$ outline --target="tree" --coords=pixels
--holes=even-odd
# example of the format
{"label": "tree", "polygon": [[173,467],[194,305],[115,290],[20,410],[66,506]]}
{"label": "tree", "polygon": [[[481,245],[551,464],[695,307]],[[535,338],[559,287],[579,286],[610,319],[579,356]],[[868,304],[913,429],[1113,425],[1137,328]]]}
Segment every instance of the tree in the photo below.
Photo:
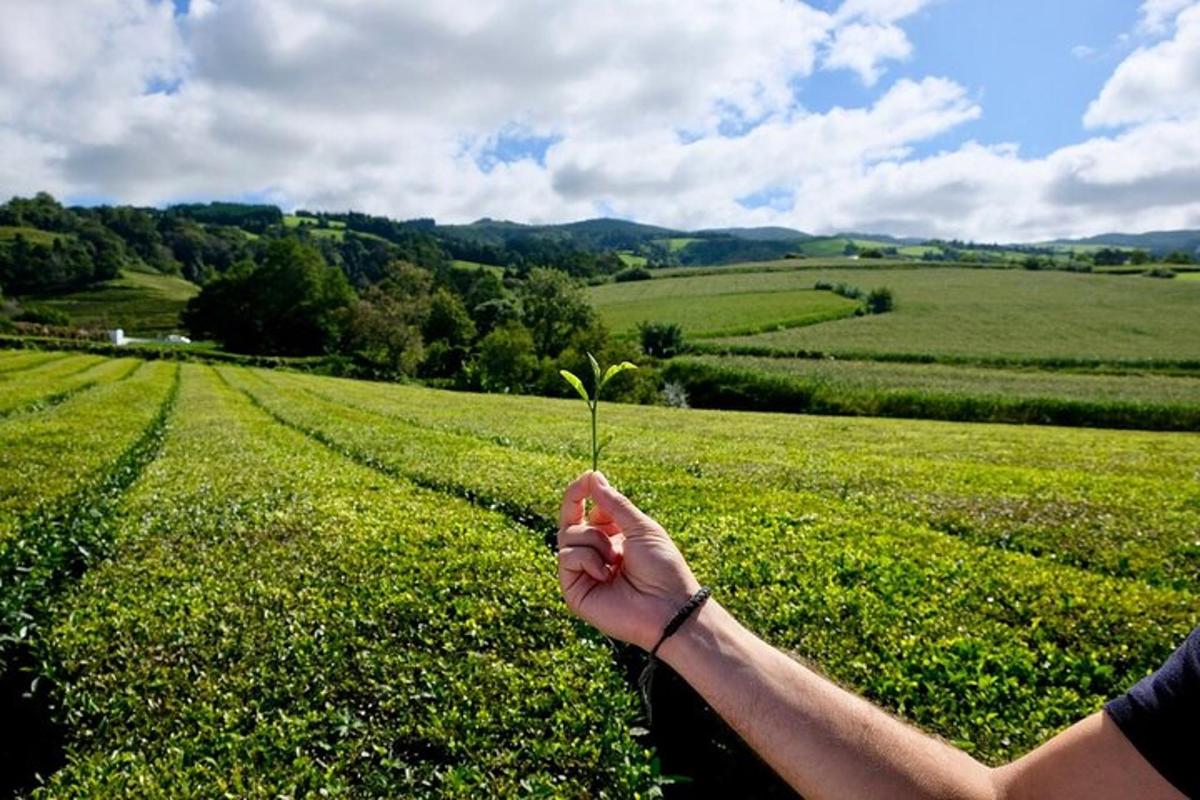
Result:
{"label": "tree", "polygon": [[537,377],[539,362],[533,353],[534,340],[529,330],[516,322],[510,322],[494,330],[481,340],[475,364],[475,373],[480,387],[486,391],[517,392],[526,391]]}
{"label": "tree", "polygon": [[582,284],[557,270],[536,268],[531,270],[527,279],[520,289],[522,318],[532,337],[534,348],[538,355],[555,357],[565,348],[574,333],[585,330],[591,326],[594,313],[587,301]]}
{"label": "tree", "polygon": [[1129,258],[1129,254],[1124,251],[1113,248],[1103,248],[1093,253],[1093,263],[1097,266],[1119,266],[1125,264]]}
{"label": "tree", "polygon": [[342,339],[354,295],[343,273],[326,265],[318,251],[295,240],[279,239],[268,245],[259,264],[243,261],[224,276],[209,284],[189,302],[183,320],[194,336],[215,338],[227,349],[239,352],[290,355],[309,355],[332,351]]}
{"label": "tree", "polygon": [[463,303],[459,296],[442,287],[432,294],[429,311],[422,328],[422,332],[427,342],[444,341],[451,346],[466,346],[475,338],[476,328]]}
{"label": "tree", "polygon": [[349,347],[358,358],[384,375],[414,375],[427,355],[422,330],[430,317],[432,276],[428,271],[410,263],[396,261],[384,267],[384,280],[365,289],[361,298],[354,306],[351,318]]}

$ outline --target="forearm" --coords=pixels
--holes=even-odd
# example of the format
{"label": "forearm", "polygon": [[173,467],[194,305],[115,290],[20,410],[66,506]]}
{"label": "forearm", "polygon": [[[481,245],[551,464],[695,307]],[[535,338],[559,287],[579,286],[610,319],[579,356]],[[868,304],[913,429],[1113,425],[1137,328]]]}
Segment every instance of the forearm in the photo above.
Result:
{"label": "forearm", "polygon": [[712,599],[659,650],[663,660],[678,672],[790,785],[811,800],[866,797],[913,798],[955,798],[989,800],[997,795],[992,771],[957,750],[919,732],[837,686],[755,637]]}

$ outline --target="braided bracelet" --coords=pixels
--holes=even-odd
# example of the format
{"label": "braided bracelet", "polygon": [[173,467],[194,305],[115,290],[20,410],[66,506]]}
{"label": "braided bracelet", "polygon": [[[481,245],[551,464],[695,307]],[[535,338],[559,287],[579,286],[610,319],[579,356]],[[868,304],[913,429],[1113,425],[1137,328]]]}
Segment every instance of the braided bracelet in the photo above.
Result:
{"label": "braided bracelet", "polygon": [[644,702],[646,706],[648,722],[652,724],[651,683],[658,660],[657,655],[658,650],[667,639],[678,631],[691,615],[697,611],[711,595],[711,590],[707,587],[701,587],[684,605],[680,607],[666,625],[658,641],[648,653],[647,662],[638,679],[638,684]]}

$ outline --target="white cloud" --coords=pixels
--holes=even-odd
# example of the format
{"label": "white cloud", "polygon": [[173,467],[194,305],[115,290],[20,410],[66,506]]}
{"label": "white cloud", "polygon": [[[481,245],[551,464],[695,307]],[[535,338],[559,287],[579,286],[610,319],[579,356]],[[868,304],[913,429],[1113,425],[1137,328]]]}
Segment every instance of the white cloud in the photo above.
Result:
{"label": "white cloud", "polygon": [[[818,69],[852,69],[867,83],[881,80],[887,63],[908,57],[913,47],[897,23],[928,5],[924,0],[847,0],[832,14],[792,0],[618,0],[602,5],[579,0],[481,0],[467,4],[382,0],[193,0],[188,16],[173,18],[169,4],[134,0],[15,0],[0,31],[0,189],[7,193],[104,196],[135,203],[257,195],[288,205],[460,220],[486,216],[538,221],[577,219],[606,212],[678,227],[778,223],[820,232],[851,228],[994,239],[1028,239],[1106,230],[1200,224],[1200,139],[1195,112],[1195,9],[1170,17],[1174,36],[1128,56],[1088,112],[1089,124],[1130,124],[1120,135],[1100,136],[1038,159],[1023,158],[1015,145],[973,144],[917,159],[918,147],[986,113],[960,84],[944,77],[894,81],[869,106],[808,113],[795,101],[794,86]],[[497,159],[493,150],[513,135],[550,141],[543,158]],[[746,196],[771,198],[755,209],[737,202]]]}
{"label": "white cloud", "polygon": [[838,29],[833,37],[833,41],[823,62],[826,67],[850,69],[858,73],[866,85],[874,85],[882,74],[881,62],[886,59],[904,60],[910,56],[913,47],[901,29],[893,25],[867,24],[854,23]]}
{"label": "white cloud", "polygon": [[1145,0],[1139,10],[1140,17],[1138,31],[1144,34],[1153,35],[1165,33],[1179,12],[1194,4],[1196,0]]}
{"label": "white cloud", "polygon": [[1071,50],[1072,56],[1080,60],[1085,60],[1094,56],[1097,52],[1095,48],[1088,45],[1081,44],[1074,46]]}
{"label": "white cloud", "polygon": [[1136,50],[1119,65],[1098,96],[1087,109],[1084,120],[1089,127],[1111,126],[1148,121],[1200,115],[1200,4],[1195,4],[1178,15],[1173,37],[1154,45]]}

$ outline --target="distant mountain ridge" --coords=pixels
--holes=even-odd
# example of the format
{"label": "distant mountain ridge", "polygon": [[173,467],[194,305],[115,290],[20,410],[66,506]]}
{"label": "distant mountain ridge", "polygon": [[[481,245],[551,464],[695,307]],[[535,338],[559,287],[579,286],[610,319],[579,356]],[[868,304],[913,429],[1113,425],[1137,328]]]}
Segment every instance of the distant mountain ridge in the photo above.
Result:
{"label": "distant mountain ridge", "polygon": [[1146,250],[1157,255],[1178,251],[1194,254],[1200,252],[1200,230],[1188,230],[1155,231],[1136,234],[1120,233],[1109,233],[1078,239],[1060,239],[1047,244],[1064,246],[1079,245],[1095,245],[1111,247],[1126,247]]}
{"label": "distant mountain ridge", "polygon": [[[499,239],[514,233],[561,237],[577,240],[582,244],[620,248],[632,248],[650,241],[668,239],[736,240],[759,243],[792,243],[816,240],[870,241],[898,247],[923,245],[936,237],[900,237],[880,233],[849,231],[826,235],[817,235],[796,229],[778,226],[708,228],[695,230],[675,229],[616,218],[595,218],[566,223],[538,224],[484,218],[465,225],[439,225],[436,229],[447,234]],[[1080,238],[1063,238],[1033,243],[1007,243],[1000,246],[1017,248],[1095,246],[1143,249],[1157,255],[1178,251],[1200,253],[1200,230],[1148,231],[1134,234],[1115,232]]]}

